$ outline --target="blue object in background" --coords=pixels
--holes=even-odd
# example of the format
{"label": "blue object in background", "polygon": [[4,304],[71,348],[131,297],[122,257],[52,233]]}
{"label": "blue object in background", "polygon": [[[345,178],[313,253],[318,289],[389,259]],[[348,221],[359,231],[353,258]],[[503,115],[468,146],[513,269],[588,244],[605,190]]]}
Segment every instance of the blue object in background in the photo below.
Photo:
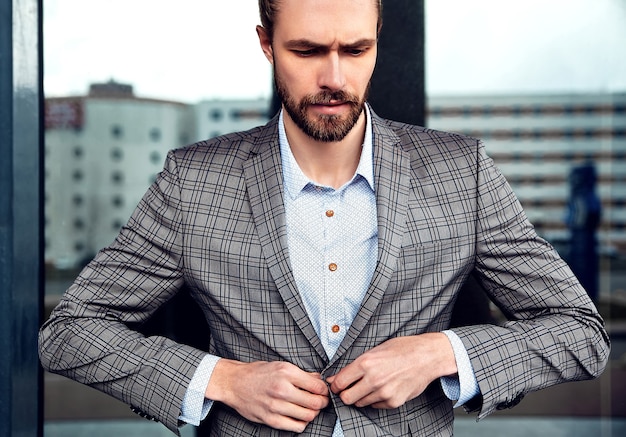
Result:
{"label": "blue object in background", "polygon": [[598,258],[597,231],[601,217],[601,203],[595,191],[597,177],[594,163],[586,163],[572,169],[569,180],[570,184],[570,197],[568,205],[566,222],[570,232],[569,254],[567,260],[574,273],[593,300],[597,303],[599,290],[598,279],[599,262]]}

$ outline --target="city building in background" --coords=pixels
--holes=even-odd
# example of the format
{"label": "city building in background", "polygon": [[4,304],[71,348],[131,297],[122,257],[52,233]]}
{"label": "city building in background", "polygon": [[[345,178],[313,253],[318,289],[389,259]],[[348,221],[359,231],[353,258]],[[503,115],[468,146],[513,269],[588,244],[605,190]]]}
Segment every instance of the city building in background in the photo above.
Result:
{"label": "city building in background", "polygon": [[626,249],[626,94],[581,94],[577,95],[525,95],[430,97],[428,123],[431,128],[463,133],[483,140],[488,153],[506,177],[538,232],[560,249],[567,245],[570,236],[568,203],[571,197],[571,175],[574,170],[589,165],[596,170],[596,193],[602,205],[598,236],[600,254],[613,255]]}
{"label": "city building in background", "polygon": [[256,100],[244,101],[210,101],[189,105],[178,102],[141,98],[134,95],[132,86],[111,82],[91,85],[88,95],[45,99],[45,261],[48,266],[58,269],[76,268],[93,257],[98,250],[112,242],[157,174],[161,171],[167,152],[171,149],[234,130],[245,129],[265,123],[268,102]]}
{"label": "city building in background", "polygon": [[195,123],[196,129],[195,138],[197,141],[209,138],[213,138],[228,133],[247,130],[253,127],[265,124],[271,116],[268,112],[270,103],[268,99],[264,99],[260,98],[255,100],[251,99],[245,100],[210,100],[202,101],[193,106],[195,114]]}
{"label": "city building in background", "polygon": [[[197,141],[264,124],[270,117],[268,99],[235,100],[210,100],[191,105],[175,102],[136,97],[130,85],[110,82],[92,85],[87,96],[46,99],[45,168],[45,258],[48,266],[58,269],[76,268],[113,240],[163,165],[168,150]],[[509,181],[539,233],[557,245],[568,241],[567,211],[570,194],[569,174],[580,164],[593,163],[597,173],[597,192],[603,207],[598,241],[605,252],[626,251],[626,94],[599,94],[595,95],[487,96],[429,97],[426,122],[430,128],[462,133],[483,139],[488,152]]]}

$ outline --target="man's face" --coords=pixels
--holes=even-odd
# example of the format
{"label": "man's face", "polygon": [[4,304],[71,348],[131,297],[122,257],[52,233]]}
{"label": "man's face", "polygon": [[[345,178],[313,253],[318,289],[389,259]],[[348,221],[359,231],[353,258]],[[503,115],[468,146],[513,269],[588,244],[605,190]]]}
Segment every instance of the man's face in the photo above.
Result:
{"label": "man's face", "polygon": [[327,142],[340,141],[351,131],[361,115],[376,60],[376,48],[378,12],[373,0],[284,0],[275,22],[274,37],[271,43],[261,29],[259,34],[264,52],[274,67],[274,77],[278,93],[288,115],[301,130],[315,140]]}

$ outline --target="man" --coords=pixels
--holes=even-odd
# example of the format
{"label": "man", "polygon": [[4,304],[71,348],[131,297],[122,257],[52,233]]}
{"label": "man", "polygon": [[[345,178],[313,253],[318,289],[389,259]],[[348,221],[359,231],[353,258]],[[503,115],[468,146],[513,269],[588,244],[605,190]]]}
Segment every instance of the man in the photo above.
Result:
{"label": "man", "polygon": [[[604,369],[608,354],[608,338],[596,309],[565,264],[533,230],[506,182],[475,139],[382,120],[364,103],[375,63],[382,6],[375,0],[259,0],[263,26],[257,29],[262,50],[272,65],[283,111],[265,126],[199,143],[170,153],[164,169],[114,243],[103,251],[86,267],[41,330],[41,357],[45,367],[105,391],[176,431],[181,422],[210,421],[212,436],[289,435],[294,432],[317,436],[452,435],[453,403],[478,411],[480,416],[516,405],[525,393],[558,383],[595,377]],[[145,337],[127,328],[130,322],[142,322],[186,285],[205,314],[210,330],[210,354],[160,337]],[[504,326],[480,325],[447,330],[458,291],[470,274],[478,278],[492,299],[510,319]]]}

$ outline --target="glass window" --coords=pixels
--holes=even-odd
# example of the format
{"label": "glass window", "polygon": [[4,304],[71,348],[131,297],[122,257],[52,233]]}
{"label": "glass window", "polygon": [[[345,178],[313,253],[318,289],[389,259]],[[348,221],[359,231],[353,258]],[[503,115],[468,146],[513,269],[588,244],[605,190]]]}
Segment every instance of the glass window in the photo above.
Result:
{"label": "glass window", "polygon": [[80,146],[76,146],[73,150],[74,157],[78,159],[83,158],[84,154],[84,149]]}
{"label": "glass window", "polygon": [[224,114],[223,110],[219,109],[211,109],[209,112],[209,118],[213,120],[214,121],[219,121],[223,118]]}
{"label": "glass window", "polygon": [[113,183],[114,184],[119,185],[123,183],[124,181],[124,174],[122,171],[116,170],[111,175],[111,180]]}
{"label": "glass window", "polygon": [[83,180],[84,178],[84,174],[82,170],[76,169],[78,170],[74,170],[72,174],[72,178],[75,182],[79,182]]}
{"label": "glass window", "polygon": [[149,133],[150,138],[153,142],[157,142],[161,140],[161,130],[158,128],[152,128]]}
{"label": "glass window", "polygon": [[161,155],[162,154],[157,151],[154,151],[150,153],[150,161],[154,164],[161,164],[163,159]]}
{"label": "glass window", "polygon": [[112,197],[112,205],[117,208],[120,208],[124,206],[124,197],[120,195],[116,195]]}
{"label": "glass window", "polygon": [[111,151],[111,157],[113,161],[117,161],[118,162],[122,160],[123,158],[123,150],[119,148],[113,148]]}
{"label": "glass window", "polygon": [[113,125],[111,128],[111,134],[114,139],[121,139],[123,134],[123,130],[121,126],[119,125]]}

